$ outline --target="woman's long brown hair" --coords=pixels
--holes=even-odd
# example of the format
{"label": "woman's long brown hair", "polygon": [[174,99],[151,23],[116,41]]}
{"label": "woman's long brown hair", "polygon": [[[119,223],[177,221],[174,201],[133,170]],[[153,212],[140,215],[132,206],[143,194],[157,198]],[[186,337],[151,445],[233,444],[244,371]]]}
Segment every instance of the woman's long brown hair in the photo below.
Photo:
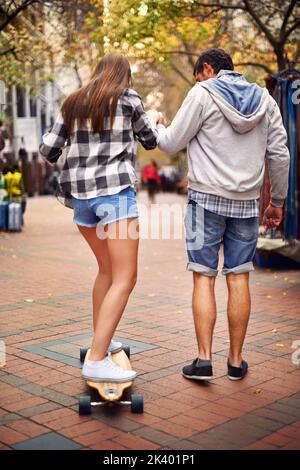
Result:
{"label": "woman's long brown hair", "polygon": [[104,120],[109,116],[111,128],[113,125],[116,112],[117,102],[121,94],[129,87],[131,79],[131,72],[130,65],[127,59],[119,54],[107,54],[101,59],[87,84],[74,92],[66,98],[62,106],[61,110],[63,118],[69,133],[73,133],[76,121],[78,128],[84,127],[89,119],[94,133],[104,130]]}

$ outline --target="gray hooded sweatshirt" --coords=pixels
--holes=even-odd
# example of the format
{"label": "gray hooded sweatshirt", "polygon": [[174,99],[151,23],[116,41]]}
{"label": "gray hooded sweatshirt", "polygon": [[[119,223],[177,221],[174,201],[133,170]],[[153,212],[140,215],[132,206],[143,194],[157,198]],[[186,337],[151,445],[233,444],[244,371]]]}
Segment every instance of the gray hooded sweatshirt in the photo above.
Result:
{"label": "gray hooded sweatshirt", "polygon": [[175,153],[187,147],[188,153],[188,188],[201,192],[218,195],[233,200],[249,200],[259,198],[265,167],[265,158],[268,162],[271,182],[271,204],[280,208],[284,203],[287,192],[290,155],[286,145],[287,139],[279,108],[274,99],[269,95],[268,90],[246,81],[242,74],[222,69],[215,78],[196,84],[187,95],[170,126],[166,128],[162,125],[157,126],[159,137],[158,148],[169,153]]}

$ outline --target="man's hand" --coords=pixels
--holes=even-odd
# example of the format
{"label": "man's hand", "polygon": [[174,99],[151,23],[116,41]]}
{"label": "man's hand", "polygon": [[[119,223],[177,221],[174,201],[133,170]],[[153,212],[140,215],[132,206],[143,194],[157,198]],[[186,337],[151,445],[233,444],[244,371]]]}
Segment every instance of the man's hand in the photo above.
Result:
{"label": "man's hand", "polygon": [[275,228],[279,226],[282,220],[283,214],[283,209],[280,207],[274,207],[270,204],[266,209],[264,213],[262,224],[267,229],[271,228]]}

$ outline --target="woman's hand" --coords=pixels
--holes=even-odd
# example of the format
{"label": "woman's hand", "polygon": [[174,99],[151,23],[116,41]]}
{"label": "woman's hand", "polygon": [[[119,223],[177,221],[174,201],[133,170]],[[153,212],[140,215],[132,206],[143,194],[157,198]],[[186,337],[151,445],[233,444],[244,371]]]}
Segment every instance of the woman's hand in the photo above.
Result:
{"label": "woman's hand", "polygon": [[165,120],[161,112],[159,112],[158,115],[157,119],[156,124],[161,124],[165,125]]}
{"label": "woman's hand", "polygon": [[152,109],[152,110],[147,111],[147,115],[149,119],[152,126],[153,127],[155,128],[157,124],[157,121],[159,118],[160,113],[157,111]]}

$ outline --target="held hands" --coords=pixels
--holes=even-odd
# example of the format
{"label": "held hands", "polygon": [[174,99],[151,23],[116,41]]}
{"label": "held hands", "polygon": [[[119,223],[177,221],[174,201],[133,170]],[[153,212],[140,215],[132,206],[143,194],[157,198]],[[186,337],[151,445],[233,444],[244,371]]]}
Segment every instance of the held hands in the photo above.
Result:
{"label": "held hands", "polygon": [[159,111],[157,120],[156,124],[161,124],[165,125],[165,120],[161,112],[160,113]]}
{"label": "held hands", "polygon": [[150,110],[146,112],[148,113],[147,114],[152,126],[155,127],[156,127],[157,124],[164,124],[164,119],[161,113],[155,110]]}
{"label": "held hands", "polygon": [[279,226],[282,220],[283,214],[283,209],[280,207],[274,207],[270,204],[266,209],[264,213],[262,224],[266,229],[275,228]]}

